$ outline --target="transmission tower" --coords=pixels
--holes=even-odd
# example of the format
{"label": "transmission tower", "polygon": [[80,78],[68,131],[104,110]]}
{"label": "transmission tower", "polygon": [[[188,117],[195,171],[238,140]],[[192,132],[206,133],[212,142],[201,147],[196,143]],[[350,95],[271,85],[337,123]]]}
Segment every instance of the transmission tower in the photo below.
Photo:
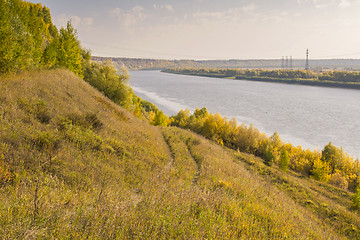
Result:
{"label": "transmission tower", "polygon": [[290,57],[290,69],[294,68],[293,67],[293,60],[291,55]]}
{"label": "transmission tower", "polygon": [[282,59],[281,68],[284,69],[284,56],[282,56]]}
{"label": "transmission tower", "polygon": [[309,70],[309,51],[307,48],[306,53],[306,59],[305,70]]}

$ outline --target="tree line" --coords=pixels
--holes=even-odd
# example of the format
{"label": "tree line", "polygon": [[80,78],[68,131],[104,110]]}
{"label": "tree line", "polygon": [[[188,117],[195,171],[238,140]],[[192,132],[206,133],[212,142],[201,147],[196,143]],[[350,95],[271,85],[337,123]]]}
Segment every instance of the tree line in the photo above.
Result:
{"label": "tree line", "polygon": [[50,10],[40,4],[35,4],[20,0],[0,0],[0,34],[0,73],[17,72],[27,70],[46,68],[50,68],[56,66],[61,66],[69,69],[79,76],[82,76],[81,60],[82,60],[80,43],[77,39],[76,32],[69,21],[66,28],[61,28],[59,32],[56,26],[52,23]]}
{"label": "tree line", "polygon": [[267,80],[265,79],[274,80],[278,79],[281,80],[306,80],[316,82],[328,82],[347,83],[351,83],[356,84],[360,83],[360,72],[354,71],[326,71],[318,73],[316,72],[305,70],[289,70],[279,69],[275,70],[257,69],[238,69],[216,68],[174,68],[163,70],[166,72],[182,74],[197,75],[215,77],[232,77],[238,79],[245,78],[243,79],[248,79]]}

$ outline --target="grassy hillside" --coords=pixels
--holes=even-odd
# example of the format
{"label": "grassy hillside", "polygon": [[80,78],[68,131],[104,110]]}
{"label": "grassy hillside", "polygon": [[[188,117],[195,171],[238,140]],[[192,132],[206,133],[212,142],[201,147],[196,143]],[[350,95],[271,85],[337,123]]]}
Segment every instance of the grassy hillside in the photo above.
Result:
{"label": "grassy hillside", "polygon": [[360,239],[360,216],[350,209],[350,193],[326,184],[304,178],[292,172],[285,173],[274,167],[265,166],[262,159],[222,147],[191,132],[173,127],[155,127],[136,118],[130,113],[112,102],[92,87],[69,71],[61,70],[41,71],[1,77],[0,82],[0,234],[2,239],[86,239],[279,239]]}

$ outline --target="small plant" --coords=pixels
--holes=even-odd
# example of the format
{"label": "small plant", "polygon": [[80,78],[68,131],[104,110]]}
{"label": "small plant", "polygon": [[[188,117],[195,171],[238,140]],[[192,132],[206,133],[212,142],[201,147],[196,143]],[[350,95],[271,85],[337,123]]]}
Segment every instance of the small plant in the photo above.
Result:
{"label": "small plant", "polygon": [[60,143],[60,139],[53,133],[49,131],[45,131],[47,132],[37,132],[36,136],[34,140],[34,145],[40,150],[52,151],[58,148]]}
{"label": "small plant", "polygon": [[29,100],[21,98],[17,100],[19,107],[25,111],[29,114],[33,116],[39,121],[44,124],[48,124],[49,123],[51,119],[50,115],[46,106],[46,102],[44,100],[40,99],[31,99]]}
{"label": "small plant", "polygon": [[[61,140],[60,139],[57,135],[49,131],[45,131],[47,132],[37,132],[37,133],[34,140],[34,144],[37,149],[46,153],[48,157],[48,160],[44,163],[52,164],[52,160],[56,152],[60,145]],[[39,165],[43,165],[40,162]]]}
{"label": "small plant", "polygon": [[5,185],[3,184],[11,183],[13,180],[13,175],[2,166],[0,166],[0,186]]}
{"label": "small plant", "polygon": [[92,113],[89,113],[85,115],[85,121],[94,129],[100,129],[103,125],[101,121],[99,119],[96,114]]}

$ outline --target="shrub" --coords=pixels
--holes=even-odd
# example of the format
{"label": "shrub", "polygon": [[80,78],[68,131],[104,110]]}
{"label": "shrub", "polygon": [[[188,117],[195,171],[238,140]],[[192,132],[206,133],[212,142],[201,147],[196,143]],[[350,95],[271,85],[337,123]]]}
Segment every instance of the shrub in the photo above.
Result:
{"label": "shrub", "polygon": [[58,123],[58,124],[61,130],[63,130],[68,125],[72,125],[80,127],[84,129],[93,129],[97,130],[101,128],[103,126],[102,122],[98,119],[97,115],[93,113],[88,113],[85,115],[80,114],[76,113],[70,113],[65,116],[60,117]]}
{"label": "shrub", "polygon": [[103,126],[102,122],[98,119],[97,115],[93,113],[89,113],[85,115],[85,121],[94,129],[99,129]]}
{"label": "shrub", "polygon": [[344,176],[339,172],[335,172],[337,173],[332,174],[330,178],[329,183],[333,185],[343,189],[346,190],[348,189],[348,182],[345,176]]}
{"label": "shrub", "polygon": [[45,101],[41,99],[27,99],[19,98],[17,102],[20,108],[29,114],[33,116],[39,121],[44,124],[48,124],[50,122],[51,118]]}
{"label": "shrub", "polygon": [[38,149],[39,150],[43,150],[47,152],[52,152],[59,148],[60,142],[60,138],[56,135],[53,133],[49,131],[44,131],[46,132],[37,132],[34,140],[34,144]]}

